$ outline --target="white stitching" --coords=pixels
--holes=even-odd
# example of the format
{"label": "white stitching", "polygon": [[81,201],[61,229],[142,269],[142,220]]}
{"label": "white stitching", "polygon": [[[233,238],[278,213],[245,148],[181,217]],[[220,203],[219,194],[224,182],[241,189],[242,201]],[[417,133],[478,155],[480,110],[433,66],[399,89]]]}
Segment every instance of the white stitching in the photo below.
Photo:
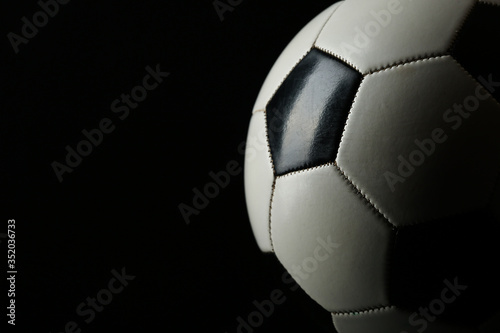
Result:
{"label": "white stitching", "polygon": [[340,56],[329,50],[319,46],[315,45],[313,47],[326,53],[340,60],[351,67],[358,71],[359,73],[363,73],[362,72],[359,68],[349,61],[341,56]]}
{"label": "white stitching", "polygon": [[382,72],[390,70],[409,65],[421,62],[429,61],[438,59],[443,58],[451,57],[450,55],[446,54],[442,55],[434,56],[427,56],[423,58],[407,59],[402,62],[393,64],[370,72],[365,74],[365,76],[371,75]]}
{"label": "white stitching", "polygon": [[272,206],[275,192],[276,184],[276,176],[273,180],[273,184],[272,185],[270,201],[269,206],[269,220],[268,225],[269,231],[269,235],[271,246],[272,253],[273,252],[275,252],[274,248],[274,244],[272,234]]}
{"label": "white stitching", "polygon": [[293,175],[305,172],[330,166],[334,165],[334,163],[332,162],[327,162],[327,163],[320,165],[312,167],[310,167],[294,171],[289,172],[278,176],[276,178],[278,179]]}
{"label": "white stitching", "polygon": [[381,306],[379,307],[371,308],[363,310],[357,311],[351,311],[341,312],[343,311],[335,312],[331,312],[332,316],[347,316],[365,314],[377,312],[392,310],[397,308],[394,306]]}
{"label": "white stitching", "polygon": [[366,77],[363,77],[359,84],[358,88],[353,99],[352,103],[347,115],[342,132],[338,147],[337,156],[340,151],[341,146],[343,142],[344,136],[344,134],[346,130],[347,125],[349,121],[350,116],[355,104],[362,85],[365,78]]}
{"label": "white stitching", "polygon": [[337,3],[337,6],[330,15],[324,23],[322,27],[316,37],[312,45],[314,47],[319,37],[322,33],[324,29],[334,14],[343,3],[343,1],[341,1]]}
{"label": "white stitching", "polygon": [[461,33],[466,23],[470,17],[473,11],[479,3],[479,0],[475,0],[471,7],[470,7],[468,11],[464,17],[463,20],[459,26],[456,30],[455,34],[452,39],[447,49],[450,50],[452,50],[451,49],[455,43],[458,37]]}
{"label": "white stitching", "polygon": [[393,223],[391,221],[367,196],[362,192],[360,188],[357,187],[354,183],[340,167],[336,162],[334,165],[336,168],[351,186],[355,188],[360,195],[364,198],[366,202],[370,204],[373,208],[379,215],[380,216],[384,218],[387,223],[391,225],[392,229],[398,227]]}

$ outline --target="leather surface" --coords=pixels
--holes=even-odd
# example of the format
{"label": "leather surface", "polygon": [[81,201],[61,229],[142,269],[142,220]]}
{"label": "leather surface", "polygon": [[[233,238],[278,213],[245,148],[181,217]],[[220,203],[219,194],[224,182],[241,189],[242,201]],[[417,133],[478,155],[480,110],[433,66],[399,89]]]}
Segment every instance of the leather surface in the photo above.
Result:
{"label": "leather surface", "polygon": [[361,80],[361,74],[338,60],[314,48],[297,65],[282,84],[266,107],[268,135],[276,175],[281,175],[291,171],[323,164],[335,160],[345,122],[357,89]]}
{"label": "leather surface", "polygon": [[[500,105],[495,101],[471,78],[461,68],[451,57],[441,57],[423,61],[419,61],[365,76],[348,119],[337,159],[338,164],[352,180],[394,225],[401,226],[432,220],[449,215],[473,210],[487,204],[500,163],[500,133],[497,128],[500,118]],[[465,112],[467,119],[452,111],[455,104],[459,106],[471,102],[477,93],[484,98],[478,102],[477,111]],[[443,131],[437,138],[445,139],[436,144],[433,134],[436,129]],[[457,190],[457,182],[469,195]],[[394,177],[401,177],[393,182]]]}
{"label": "leather surface", "polygon": [[[500,104],[486,90],[489,85],[476,76],[485,74],[483,64],[498,68],[496,53],[484,54],[488,50],[495,51],[497,34],[474,27],[475,13],[482,8],[496,8],[500,1],[446,0],[349,0],[333,5],[303,29],[281,55],[268,76],[256,102],[252,119],[249,132],[249,142],[266,128],[266,113],[272,115],[273,109],[265,110],[267,104],[283,87],[285,104],[296,105],[309,99],[300,96],[309,78],[307,74],[295,77],[290,91],[285,78],[314,46],[334,55],[365,74],[348,116],[336,158],[337,165],[331,164],[289,173],[293,170],[329,160],[322,157],[312,164],[308,159],[316,136],[330,130],[321,117],[288,119],[285,127],[270,136],[281,135],[271,157],[266,149],[246,156],[245,179],[247,202],[251,223],[260,248],[264,251],[274,250],[283,265],[310,296],[329,311],[345,313],[333,317],[340,333],[360,332],[415,332],[415,327],[408,327],[408,312],[399,308],[420,306],[439,290],[442,277],[454,272],[467,272],[467,265],[477,265],[479,274],[471,277],[471,292],[457,306],[424,331],[434,333],[497,333],[500,320],[494,319],[479,330],[458,329],[444,322],[462,317],[470,323],[485,319],[495,307],[496,291],[484,292],[495,283],[495,275],[486,271],[493,266],[481,263],[498,252],[486,234],[494,238],[498,233],[492,225],[500,221],[500,189],[498,173],[500,162],[500,133],[497,129],[500,119]],[[285,159],[302,154],[300,163],[273,171],[273,158],[280,159],[277,147],[287,149]],[[373,27],[380,25],[379,31],[364,38],[362,29]],[[314,112],[324,99],[309,98]],[[431,277],[433,270],[430,266],[438,267],[439,285]],[[481,25],[497,32],[496,22]],[[363,310],[380,307],[391,310],[378,312]],[[448,55],[450,51],[463,62],[463,66]],[[295,135],[286,140],[287,133],[293,126]],[[357,53],[346,47],[348,43],[358,47]],[[468,51],[472,61],[460,56]],[[495,74],[490,87],[500,80]],[[475,310],[467,306],[481,303]],[[328,88],[323,88],[319,92],[320,98]],[[474,224],[468,233],[468,220]],[[484,223],[493,216],[487,229]],[[485,299],[485,294],[495,296],[490,300]],[[481,286],[481,276],[488,276]]]}
{"label": "leather surface", "polygon": [[325,10],[304,27],[287,46],[277,60],[273,66],[264,82],[253,108],[254,111],[264,109],[266,105],[287,75],[300,60],[311,48],[319,33],[331,15],[344,1],[336,3]]}
{"label": "leather surface", "polygon": [[[276,182],[271,211],[271,232],[276,255],[302,288],[323,307],[332,312],[386,305],[388,303],[386,286],[388,250],[391,245],[392,230],[390,225],[382,220],[347,182],[335,166],[329,165],[279,177]],[[321,249],[324,243],[330,243],[329,250]],[[297,267],[302,267],[303,276],[297,271]]]}
{"label": "leather surface", "polygon": [[407,0],[394,1],[382,0],[348,0],[339,8],[328,22],[315,43],[316,47],[323,49],[351,63],[363,73],[367,73],[393,64],[430,55],[445,53],[450,46],[457,31],[475,2],[474,0],[421,0],[417,1]]}
{"label": "leather surface", "polygon": [[[269,233],[269,210],[271,187],[274,180],[272,166],[267,147],[264,151],[260,149],[247,149],[245,160],[245,194],[249,216],[253,231],[260,249],[265,252],[271,252],[272,248]],[[344,2],[335,3],[335,4],[326,9],[303,28],[287,46],[275,63],[264,82],[253,108],[253,111],[262,111],[288,74],[300,60],[311,48],[320,31],[333,12]],[[261,112],[256,112],[252,117],[247,139],[247,145],[253,140],[262,135],[265,124],[265,115]],[[250,153],[256,151],[255,157]]]}
{"label": "leather surface", "polygon": [[272,187],[274,179],[271,161],[267,144],[264,112],[256,112],[252,116],[247,137],[247,144],[245,152],[244,179],[245,195],[249,217],[255,238],[260,249],[265,252],[271,252],[272,250],[269,233],[269,211]]}

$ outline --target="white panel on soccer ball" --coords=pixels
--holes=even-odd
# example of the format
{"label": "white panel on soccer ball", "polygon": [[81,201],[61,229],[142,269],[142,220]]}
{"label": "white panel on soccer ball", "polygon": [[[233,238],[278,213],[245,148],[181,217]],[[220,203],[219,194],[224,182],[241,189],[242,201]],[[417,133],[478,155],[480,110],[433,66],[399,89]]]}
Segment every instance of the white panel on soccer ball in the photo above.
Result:
{"label": "white panel on soccer ball", "polygon": [[282,176],[277,178],[271,208],[271,234],[275,252],[280,261],[300,285],[312,298],[329,311],[336,311],[365,308],[387,304],[387,259],[392,233],[390,225],[381,218],[360,196],[333,164]]}
{"label": "white panel on soccer ball", "polygon": [[336,3],[325,10],[316,17],[301,30],[287,46],[277,60],[266,78],[255,103],[253,110],[263,110],[273,95],[287,75],[300,60],[311,48],[324,25],[331,15],[344,1]]}
{"label": "white panel on soccer ball", "polygon": [[455,36],[475,2],[474,0],[370,0],[349,0],[335,12],[322,31],[316,42],[315,46],[342,59],[363,73],[367,73],[387,66],[433,55],[440,55],[446,53]]}
{"label": "white panel on soccer ball", "polygon": [[500,105],[450,57],[446,56],[410,63],[368,75],[364,78],[348,118],[336,162],[352,181],[388,218],[394,225],[408,225],[471,211],[486,205],[496,180],[500,161],[500,133],[497,128],[500,121]]}
{"label": "white panel on soccer ball", "polygon": [[274,179],[273,170],[267,143],[265,112],[257,112],[252,115],[250,123],[245,152],[245,170],[244,177],[245,193],[250,222],[256,239],[260,249],[265,252],[272,252],[269,231],[269,211],[272,186]]}

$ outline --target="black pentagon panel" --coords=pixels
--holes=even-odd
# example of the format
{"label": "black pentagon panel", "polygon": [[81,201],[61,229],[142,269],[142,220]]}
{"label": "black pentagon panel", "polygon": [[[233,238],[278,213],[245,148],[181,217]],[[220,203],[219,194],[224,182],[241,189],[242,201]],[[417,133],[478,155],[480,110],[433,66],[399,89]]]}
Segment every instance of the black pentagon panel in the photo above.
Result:
{"label": "black pentagon panel", "polygon": [[478,3],[474,8],[461,30],[454,44],[450,50],[450,54],[477,80],[495,97],[497,101],[500,101],[500,12],[500,6],[486,3]]}
{"label": "black pentagon panel", "polygon": [[344,63],[317,49],[312,49],[294,68],[277,91],[266,107],[269,143],[274,163],[276,175],[280,175],[293,171],[334,161],[336,157],[347,116],[362,78],[361,74]]}
{"label": "black pentagon panel", "polygon": [[497,238],[500,233],[500,221],[486,208],[483,209],[421,224],[398,229],[390,263],[389,286],[390,303],[411,313],[418,312],[412,319],[416,326],[431,318],[439,318],[443,321],[473,327],[483,323],[500,310],[500,290],[497,286],[500,276],[497,268],[500,251],[500,243]]}

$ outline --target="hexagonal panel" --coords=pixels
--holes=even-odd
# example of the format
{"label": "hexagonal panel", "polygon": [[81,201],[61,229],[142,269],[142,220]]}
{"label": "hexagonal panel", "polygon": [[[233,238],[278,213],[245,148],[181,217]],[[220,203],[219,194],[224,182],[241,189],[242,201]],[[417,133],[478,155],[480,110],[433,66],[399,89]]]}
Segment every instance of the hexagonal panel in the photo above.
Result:
{"label": "hexagonal panel", "polygon": [[277,177],[271,211],[271,234],[276,255],[297,282],[312,298],[329,311],[345,311],[363,309],[387,304],[387,260],[393,234],[390,225],[380,217],[346,180],[333,164]]}
{"label": "hexagonal panel", "polygon": [[338,60],[314,48],[290,73],[266,107],[268,135],[276,175],[281,175],[291,171],[326,163],[335,159],[346,118],[361,80],[361,74]]}
{"label": "hexagonal panel", "polygon": [[302,29],[287,46],[276,61],[264,82],[252,111],[263,110],[281,83],[287,75],[300,60],[312,47],[319,33],[328,19],[337,8],[345,2],[341,1],[334,4],[322,12]]}
{"label": "hexagonal panel", "polygon": [[440,55],[445,53],[451,44],[458,30],[475,2],[474,0],[421,0],[417,1],[407,0],[351,0],[344,3],[334,14],[325,26],[317,40],[315,46],[343,59],[352,65],[363,73],[367,73],[390,65],[424,57],[430,55]]}
{"label": "hexagonal panel", "polygon": [[479,3],[472,11],[460,32],[453,46],[450,51],[451,55],[477,80],[500,102],[500,49],[498,46],[498,38],[500,35],[500,6],[486,3]]}
{"label": "hexagonal panel", "polygon": [[394,224],[400,226],[418,223],[461,212],[472,211],[488,202],[500,166],[500,133],[497,128],[500,121],[500,105],[449,56],[410,63],[368,75],[363,80],[347,122],[337,158],[337,162],[354,183],[387,217]]}

